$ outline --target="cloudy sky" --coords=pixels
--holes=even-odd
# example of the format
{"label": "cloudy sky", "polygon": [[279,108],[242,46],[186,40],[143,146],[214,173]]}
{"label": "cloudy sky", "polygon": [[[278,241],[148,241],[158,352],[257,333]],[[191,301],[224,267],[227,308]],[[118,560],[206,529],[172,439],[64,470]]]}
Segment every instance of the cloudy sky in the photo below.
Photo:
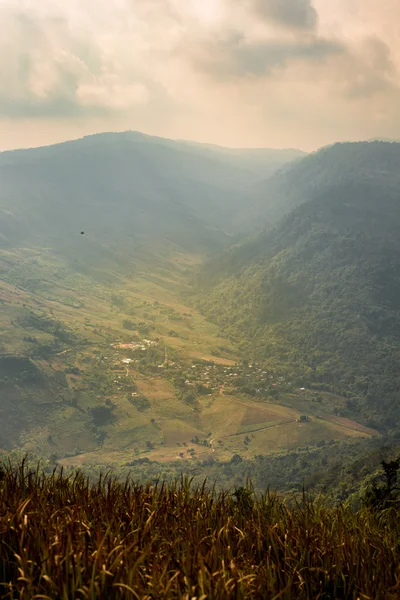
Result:
{"label": "cloudy sky", "polygon": [[232,146],[299,147],[308,150],[336,141],[381,137],[400,138],[400,0],[201,0],[0,0],[0,149],[41,145],[100,131],[119,131],[131,129],[165,137],[190,139]]}

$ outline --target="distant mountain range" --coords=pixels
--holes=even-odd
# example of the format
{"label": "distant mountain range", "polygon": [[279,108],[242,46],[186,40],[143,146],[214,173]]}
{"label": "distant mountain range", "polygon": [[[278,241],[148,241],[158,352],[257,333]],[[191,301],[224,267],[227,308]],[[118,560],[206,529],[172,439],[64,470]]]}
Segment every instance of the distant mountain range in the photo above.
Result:
{"label": "distant mountain range", "polygon": [[34,250],[46,249],[46,256],[61,258],[72,272],[92,276],[100,266],[112,274],[140,260],[143,269],[152,272],[152,256],[168,257],[176,251],[208,260],[199,273],[192,299],[209,319],[220,325],[224,337],[229,336],[238,344],[243,356],[263,358],[301,373],[305,386],[315,385],[348,398],[348,414],[382,431],[397,427],[400,409],[400,144],[379,141],[337,144],[308,155],[296,150],[232,149],[147,136],[134,132],[101,134],[53,146],[0,153],[0,276],[4,278],[21,255],[13,251],[23,249],[33,261]]}
{"label": "distant mountain range", "polygon": [[94,256],[109,251],[120,257],[143,245],[148,248],[163,247],[167,244],[195,252],[216,249],[228,241],[234,231],[232,215],[251,186],[293,158],[303,154],[299,151],[252,150],[237,151],[157,138],[133,132],[94,135],[75,141],[41,148],[0,153],[0,244],[4,248],[16,245],[51,244],[54,249],[70,256],[83,251],[80,231],[86,231],[85,252]]}
{"label": "distant mountain range", "polygon": [[396,139],[383,137],[375,137],[377,138],[372,138],[366,141],[371,142],[378,141],[390,143],[399,143],[400,141],[400,139]]}

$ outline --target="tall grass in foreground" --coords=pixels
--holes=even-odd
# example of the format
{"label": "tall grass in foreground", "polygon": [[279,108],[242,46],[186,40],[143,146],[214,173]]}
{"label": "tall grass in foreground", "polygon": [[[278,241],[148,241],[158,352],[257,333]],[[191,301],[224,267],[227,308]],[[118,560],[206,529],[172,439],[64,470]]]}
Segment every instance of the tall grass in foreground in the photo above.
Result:
{"label": "tall grass in foreground", "polygon": [[190,481],[183,479],[180,483],[139,486],[128,481],[122,484],[110,478],[101,478],[94,486],[81,474],[68,477],[60,473],[45,475],[22,464],[17,468],[6,466],[0,477],[0,564],[1,598],[20,599],[168,599],[202,600],[223,599],[327,599],[331,598],[394,599],[400,598],[400,526],[395,514],[388,512],[376,514],[365,509],[355,513],[348,508],[330,509],[304,499],[295,507],[289,508],[271,494],[254,503],[246,489],[234,495],[209,493],[203,488],[191,489]]}

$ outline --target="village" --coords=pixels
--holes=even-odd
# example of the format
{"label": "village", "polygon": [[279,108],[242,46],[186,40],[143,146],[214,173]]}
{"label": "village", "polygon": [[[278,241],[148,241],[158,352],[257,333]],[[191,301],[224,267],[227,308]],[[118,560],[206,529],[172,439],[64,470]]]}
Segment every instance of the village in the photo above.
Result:
{"label": "village", "polygon": [[[290,392],[295,389],[293,384],[282,375],[257,363],[251,364],[241,361],[233,365],[218,363],[211,360],[201,359],[184,360],[175,352],[171,357],[171,351],[154,340],[144,339],[127,343],[114,343],[109,345],[112,350],[112,356],[101,356],[97,358],[103,362],[108,362],[112,371],[124,371],[125,376],[130,375],[129,367],[134,371],[153,376],[164,377],[171,381],[181,389],[185,387],[189,392],[194,389],[200,396],[222,391],[227,394],[234,392],[246,394],[253,397],[271,397],[277,399],[280,391]],[[125,387],[122,382],[123,376],[118,374],[114,381],[120,388]]]}
{"label": "village", "polygon": [[182,355],[178,349],[165,344],[163,339],[134,335],[130,338],[109,340],[106,345],[97,345],[70,356],[67,376],[77,411],[87,412],[94,434],[100,445],[97,451],[106,454],[114,439],[121,440],[121,460],[130,463],[145,457],[152,461],[161,462],[179,460],[228,460],[234,455],[251,456],[289,444],[298,446],[306,442],[319,441],[322,434],[329,441],[332,435],[330,428],[338,429],[340,435],[370,435],[369,431],[361,431],[356,423],[346,421],[345,405],[346,399],[322,392],[298,374],[263,363],[222,357],[209,354],[202,356],[195,349],[192,356]]}

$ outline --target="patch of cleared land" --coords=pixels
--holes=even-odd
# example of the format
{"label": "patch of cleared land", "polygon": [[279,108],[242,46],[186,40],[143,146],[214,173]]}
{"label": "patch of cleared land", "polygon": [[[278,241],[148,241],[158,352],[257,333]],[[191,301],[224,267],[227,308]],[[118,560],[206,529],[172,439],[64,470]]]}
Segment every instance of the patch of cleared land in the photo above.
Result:
{"label": "patch of cleared land", "polygon": [[[254,400],[249,397],[226,394],[214,387],[211,395],[199,396],[196,401],[197,408],[179,399],[175,389],[160,373],[153,376],[140,374],[140,365],[123,365],[124,352],[132,351],[145,337],[164,343],[171,354],[175,353],[191,367],[191,361],[198,359],[226,367],[226,380],[229,387],[229,368],[236,364],[235,350],[229,341],[221,337],[217,328],[181,299],[180,292],[186,290],[179,268],[185,268],[197,260],[182,256],[175,256],[177,266],[167,274],[127,277],[104,270],[96,282],[81,275],[74,276],[59,259],[51,258],[45,249],[37,252],[0,252],[0,265],[9,280],[0,282],[0,326],[2,351],[28,357],[37,346],[51,345],[56,340],[52,332],[24,325],[26,318],[32,315],[48,317],[67,329],[72,341],[58,343],[57,350],[34,360],[50,383],[41,394],[33,394],[34,387],[15,386],[12,397],[16,406],[35,396],[37,404],[51,398],[43,412],[31,403],[30,419],[22,425],[20,444],[23,450],[58,455],[62,464],[69,465],[123,463],[139,456],[162,462],[170,460],[192,460],[188,450],[193,448],[195,457],[228,460],[235,452],[247,457],[325,441],[377,435],[375,431],[348,419],[331,414],[333,405],[340,410],[344,405],[344,399],[321,393],[318,404],[308,390],[281,395],[280,402]],[[89,417],[91,409],[104,404],[106,399],[112,403],[112,420],[94,428]],[[134,389],[150,403],[142,409],[134,405]],[[190,442],[196,437],[212,441],[212,447]],[[302,413],[310,416],[310,422],[298,422]],[[133,323],[130,331],[123,324],[128,320]],[[67,372],[71,366],[79,369],[76,373]],[[197,371],[210,375],[206,367]],[[147,328],[148,334],[139,333]]]}

